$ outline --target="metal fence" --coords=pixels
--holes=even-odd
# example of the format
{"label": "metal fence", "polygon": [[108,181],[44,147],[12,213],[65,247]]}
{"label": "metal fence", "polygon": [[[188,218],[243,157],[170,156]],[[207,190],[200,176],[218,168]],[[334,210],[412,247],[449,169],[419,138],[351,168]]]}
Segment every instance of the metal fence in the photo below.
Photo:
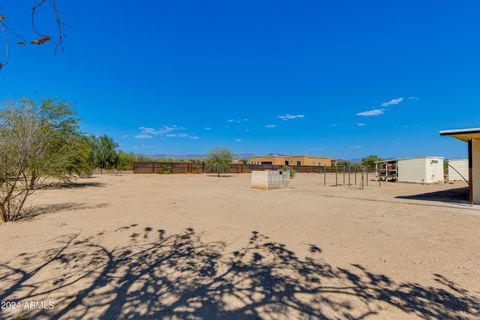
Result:
{"label": "metal fence", "polygon": [[[205,163],[206,162],[134,162],[134,168],[133,172],[136,174],[151,174],[155,173],[160,174],[175,174],[206,173],[213,173],[213,171],[209,171]],[[297,172],[304,173],[323,173],[364,172],[375,173],[375,167],[368,167],[357,165],[359,166],[339,167],[317,166],[289,166]],[[229,173],[249,173],[253,171],[276,170],[280,170],[283,166],[279,165],[261,164],[256,165],[252,164],[232,164]]]}

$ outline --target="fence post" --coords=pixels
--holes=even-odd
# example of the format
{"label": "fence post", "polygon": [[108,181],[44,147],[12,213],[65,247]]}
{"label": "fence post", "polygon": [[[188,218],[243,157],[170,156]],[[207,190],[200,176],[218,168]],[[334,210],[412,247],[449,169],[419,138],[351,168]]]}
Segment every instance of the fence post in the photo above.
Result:
{"label": "fence post", "polygon": [[336,176],[336,185],[338,188],[338,168],[339,167],[335,166]]}
{"label": "fence post", "polygon": [[357,186],[357,171],[358,167],[356,165],[354,168],[354,176],[355,186]]}
{"label": "fence post", "polygon": [[349,166],[348,173],[348,185],[350,188],[351,184],[351,166]]}
{"label": "fence post", "polygon": [[361,172],[361,188],[363,191],[364,187],[364,174],[362,170]]}
{"label": "fence post", "polygon": [[369,168],[370,167],[366,166],[366,185],[368,188],[369,178]]}
{"label": "fence post", "polygon": [[323,166],[324,178],[324,186],[326,186],[326,166]]}
{"label": "fence post", "polygon": [[206,162],[202,161],[202,173],[205,173],[205,163]]}
{"label": "fence post", "polygon": [[152,162],[152,173],[155,173],[155,162]]}

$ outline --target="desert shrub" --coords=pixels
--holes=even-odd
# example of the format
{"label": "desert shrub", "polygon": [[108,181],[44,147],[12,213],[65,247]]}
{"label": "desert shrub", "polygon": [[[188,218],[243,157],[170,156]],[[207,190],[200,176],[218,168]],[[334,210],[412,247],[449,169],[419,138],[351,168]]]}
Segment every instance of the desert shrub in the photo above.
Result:
{"label": "desert shrub", "polygon": [[290,178],[293,179],[296,173],[296,171],[292,168],[288,166],[284,165],[286,166],[284,166],[280,169],[283,171],[289,171],[290,173]]}
{"label": "desert shrub", "polygon": [[163,174],[172,174],[172,169],[171,165],[167,164],[168,163],[163,163],[160,168],[160,173]]}

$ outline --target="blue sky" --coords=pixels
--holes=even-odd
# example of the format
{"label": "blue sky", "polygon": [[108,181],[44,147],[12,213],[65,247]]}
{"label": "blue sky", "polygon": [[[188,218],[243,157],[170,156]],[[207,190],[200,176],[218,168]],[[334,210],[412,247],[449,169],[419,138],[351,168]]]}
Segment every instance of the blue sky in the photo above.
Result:
{"label": "blue sky", "polygon": [[[65,52],[54,55],[53,44],[37,47],[14,47],[10,53],[10,62],[0,73],[0,101],[25,96],[40,98],[50,96],[73,102],[80,118],[82,130],[88,133],[110,135],[126,150],[146,154],[182,154],[205,153],[213,147],[226,146],[237,152],[311,154],[355,158],[374,153],[386,157],[438,155],[454,158],[466,157],[466,145],[452,139],[439,137],[438,130],[480,126],[480,2],[476,1],[237,1],[132,1],[56,0],[63,20],[72,27],[66,27]],[[7,16],[8,24],[29,39],[34,38],[29,13],[35,1],[3,1],[0,13]],[[45,33],[54,34],[54,21],[47,7],[40,13],[39,24]]]}

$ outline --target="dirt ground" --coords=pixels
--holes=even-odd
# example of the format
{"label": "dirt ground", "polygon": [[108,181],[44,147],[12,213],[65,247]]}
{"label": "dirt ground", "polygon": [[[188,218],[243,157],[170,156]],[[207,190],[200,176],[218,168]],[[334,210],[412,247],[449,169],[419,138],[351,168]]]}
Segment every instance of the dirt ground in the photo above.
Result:
{"label": "dirt ground", "polygon": [[75,186],[60,186],[38,191],[32,198],[32,217],[23,221],[0,225],[0,319],[11,319],[177,319],[480,319],[480,208],[465,203],[465,183],[432,185],[369,182],[369,186],[362,190],[357,187],[335,186],[335,175],[329,175],[326,187],[321,174],[297,174],[289,190],[250,190],[250,175],[244,174],[219,178],[207,175],[104,175],[78,181]]}

